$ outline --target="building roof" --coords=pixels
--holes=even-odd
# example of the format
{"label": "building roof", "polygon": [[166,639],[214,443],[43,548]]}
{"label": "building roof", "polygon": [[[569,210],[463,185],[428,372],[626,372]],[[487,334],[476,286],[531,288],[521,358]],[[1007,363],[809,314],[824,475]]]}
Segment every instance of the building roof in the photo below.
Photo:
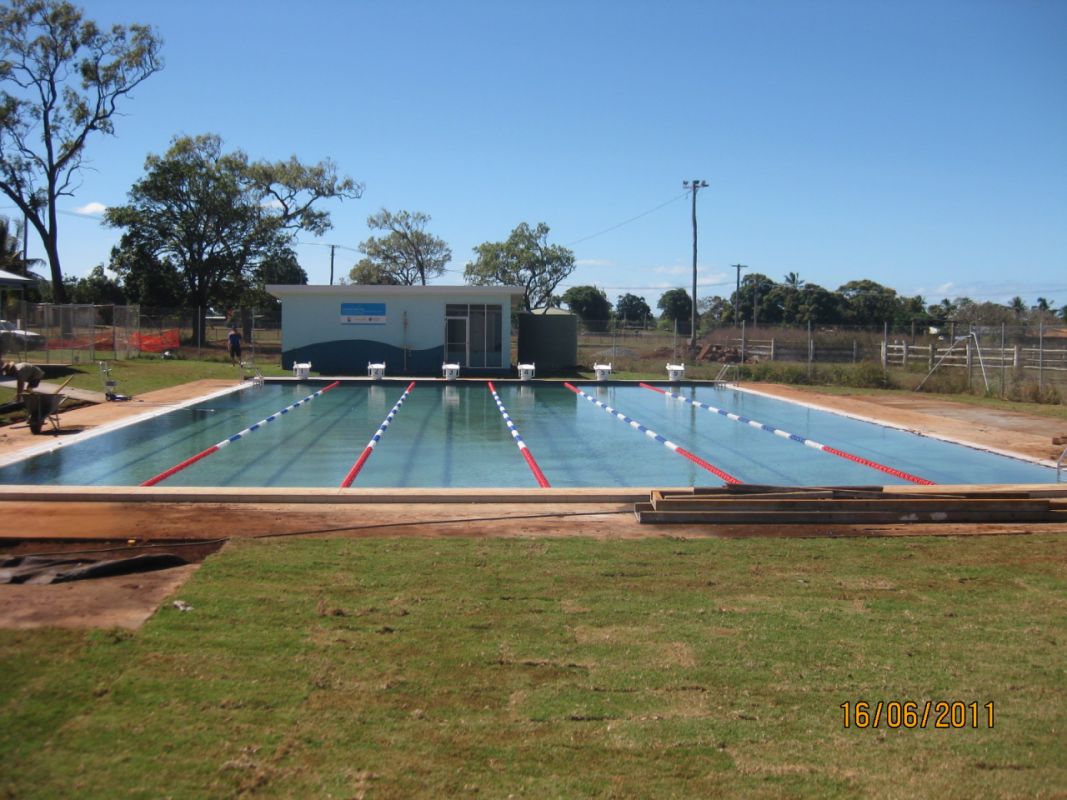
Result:
{"label": "building roof", "polygon": [[498,297],[505,295],[512,297],[522,297],[525,291],[522,287],[508,286],[475,286],[465,285],[409,286],[352,284],[338,285],[316,285],[272,284],[266,286],[266,290],[272,295],[281,299],[292,297],[310,296],[367,297],[444,297],[457,296]]}
{"label": "building roof", "polygon": [[9,288],[22,288],[35,283],[34,279],[21,276],[4,270],[0,270],[0,287]]}

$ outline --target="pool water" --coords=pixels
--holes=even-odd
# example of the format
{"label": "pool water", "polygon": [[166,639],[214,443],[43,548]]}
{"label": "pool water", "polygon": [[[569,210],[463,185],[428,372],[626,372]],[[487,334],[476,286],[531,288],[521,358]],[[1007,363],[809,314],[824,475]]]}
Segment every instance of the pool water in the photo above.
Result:
{"label": "pool water", "polygon": [[[536,487],[537,483],[508,430],[487,386],[481,383],[433,384],[415,386],[352,486],[357,487]],[[304,404],[163,481],[161,486],[337,487],[406,388],[404,383],[342,385]],[[320,389],[322,384],[288,382],[252,388],[207,400],[0,468],[0,484],[135,486]],[[497,384],[499,397],[552,487],[718,486],[722,480],[560,385]],[[876,485],[908,482],[638,386],[601,386],[581,385],[584,391],[745,483],[800,485]],[[674,390],[681,394],[938,483],[1045,483],[1057,480],[1054,469],[731,389],[700,386]]]}

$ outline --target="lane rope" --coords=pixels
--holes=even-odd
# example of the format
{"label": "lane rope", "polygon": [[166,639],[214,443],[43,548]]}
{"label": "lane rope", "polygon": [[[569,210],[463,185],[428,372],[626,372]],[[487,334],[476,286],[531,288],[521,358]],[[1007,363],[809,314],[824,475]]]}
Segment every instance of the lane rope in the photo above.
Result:
{"label": "lane rope", "polygon": [[667,439],[633,419],[591,396],[569,383],[565,382],[564,386],[608,413],[649,437],[708,471],[723,479],[726,483],[735,484],[742,484],[741,480],[708,462]]}
{"label": "lane rope", "polygon": [[400,409],[405,400],[414,389],[416,382],[412,381],[397,401],[364,449],[359,458],[346,475],[339,488],[349,488],[372,453],[375,447],[384,435],[390,424]]}
{"label": "lane rope", "polygon": [[335,388],[340,385],[340,381],[335,381],[324,388],[313,393],[235,434],[145,481],[139,485],[146,487],[155,485],[230,444],[274,421],[296,408]]}
{"label": "lane rope", "polygon": [[921,485],[935,485],[935,482],[923,478],[871,460],[774,427],[729,411],[644,383],[639,383],[642,387],[688,403],[757,429],[772,433],[784,439],[790,440],[820,451],[828,453],[883,472],[890,475]]}
{"label": "lane rope", "polygon": [[550,488],[550,484],[544,475],[509,415],[497,392],[493,382],[489,381],[487,386],[500,412],[513,439],[532,472],[540,488]]}

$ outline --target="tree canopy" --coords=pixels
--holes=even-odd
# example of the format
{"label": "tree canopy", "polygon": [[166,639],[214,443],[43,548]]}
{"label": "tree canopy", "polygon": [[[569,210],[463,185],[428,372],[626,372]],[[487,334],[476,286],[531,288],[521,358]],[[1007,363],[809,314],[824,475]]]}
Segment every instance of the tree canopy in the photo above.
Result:
{"label": "tree canopy", "polygon": [[428,277],[433,278],[442,275],[452,256],[451,250],[445,241],[426,232],[425,227],[431,218],[427,214],[402,210],[395,213],[383,209],[366,220],[369,228],[388,232],[385,236],[368,238],[358,248],[366,256],[351,269],[350,278],[356,283],[369,283],[403,285],[426,284]]}
{"label": "tree canopy", "polygon": [[136,86],[163,67],[159,53],[162,42],[151,28],[144,25],[114,26],[105,31],[83,16],[82,11],[64,0],[10,0],[0,11],[0,190],[12,200],[40,236],[48,258],[55,302],[67,302],[58,249],[57,197],[72,196],[88,138],[93,133],[112,134],[118,108]]}
{"label": "tree canopy", "polygon": [[648,305],[644,297],[640,297],[630,293],[627,293],[617,298],[616,309],[616,314],[619,319],[629,322],[643,322],[652,316],[652,310]]}
{"label": "tree canopy", "polygon": [[692,302],[689,294],[685,289],[677,288],[666,291],[659,299],[658,306],[662,313],[662,319],[678,323],[679,331],[688,332],[691,322]]}
{"label": "tree canopy", "polygon": [[527,311],[542,307],[542,313],[547,311],[556,288],[575,269],[575,259],[572,251],[562,246],[548,244],[549,227],[543,222],[532,228],[524,222],[518,225],[504,242],[486,242],[474,248],[476,259],[466,265],[464,276],[469,285],[482,285],[520,286],[524,289],[523,308]]}
{"label": "tree canopy", "polygon": [[584,285],[571,287],[563,294],[561,299],[570,309],[574,313],[582,319],[591,330],[605,330],[611,317],[612,307],[604,291],[593,286]]}
{"label": "tree canopy", "polygon": [[129,204],[108,209],[104,218],[109,226],[127,229],[112,260],[116,271],[159,269],[165,287],[167,274],[179,275],[185,294],[184,302],[204,309],[210,305],[231,303],[246,289],[257,266],[285,254],[297,231],[321,234],[330,227],[329,214],[314,204],[326,199],[360,197],[362,187],[349,178],[339,178],[332,161],[306,166],[293,158],[283,162],[251,162],[242,151],[223,152],[221,137],[214,134],[176,137],[164,156],[150,155],[145,164],[146,175],[128,191]]}

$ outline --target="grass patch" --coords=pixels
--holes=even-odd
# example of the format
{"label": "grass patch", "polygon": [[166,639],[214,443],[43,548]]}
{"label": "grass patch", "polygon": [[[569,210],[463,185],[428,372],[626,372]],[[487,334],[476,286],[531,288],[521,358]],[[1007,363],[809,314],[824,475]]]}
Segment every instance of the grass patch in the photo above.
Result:
{"label": "grass patch", "polygon": [[[1034,796],[1051,795],[1067,784],[1067,679],[1062,653],[1067,634],[1067,540],[1057,536],[862,540],[314,540],[238,541],[209,559],[180,595],[195,608],[187,614],[166,606],[138,633],[0,632],[0,666],[3,670],[0,792],[19,797],[288,797],[589,796],[696,797]],[[996,702],[993,730],[842,730],[842,701],[929,699]]]}

